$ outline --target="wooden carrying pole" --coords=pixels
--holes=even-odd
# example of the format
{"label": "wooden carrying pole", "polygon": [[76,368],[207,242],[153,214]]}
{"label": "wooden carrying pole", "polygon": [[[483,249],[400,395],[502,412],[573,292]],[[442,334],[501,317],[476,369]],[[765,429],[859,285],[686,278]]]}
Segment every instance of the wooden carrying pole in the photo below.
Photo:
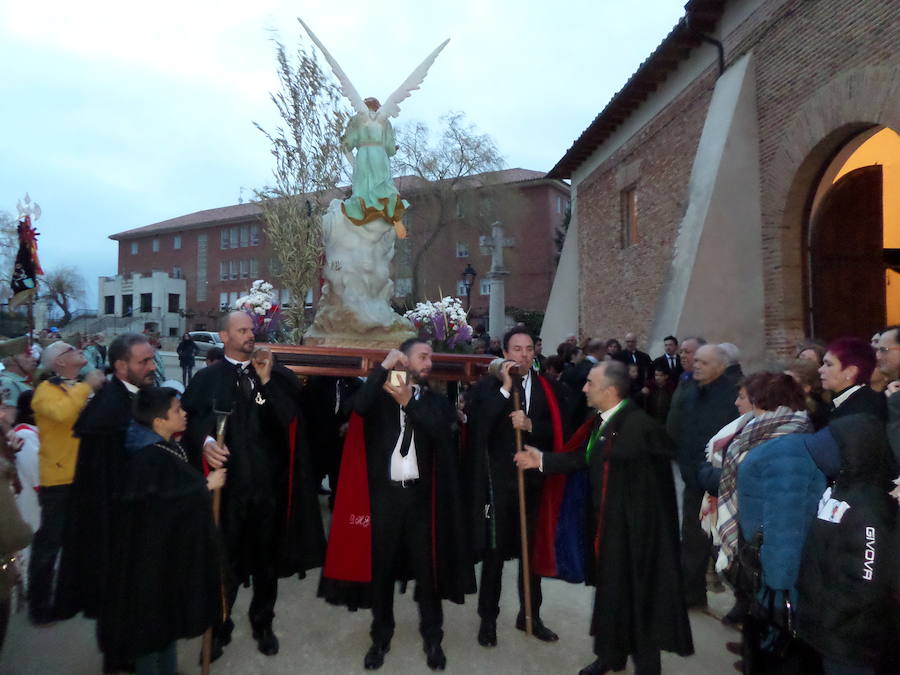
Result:
{"label": "wooden carrying pole", "polygon": [[[526,634],[530,637],[533,633],[532,606],[529,549],[527,527],[524,469],[519,467],[517,471],[521,544],[521,560]],[[515,411],[521,410],[520,388],[514,385],[513,392],[513,407]],[[515,434],[516,452],[523,452],[522,434],[521,429],[515,428]]]}
{"label": "wooden carrying pole", "polygon": [[[212,644],[212,626],[204,632],[202,643],[202,660],[201,671],[202,675],[209,675],[210,671]],[[225,444],[225,426],[229,412],[216,410],[214,401],[214,411],[216,415],[216,443],[221,449]],[[220,521],[221,499],[221,488],[215,488],[212,495],[212,506],[214,523],[218,529]],[[227,608],[225,596],[224,580],[222,580],[220,587],[223,622],[227,618]]]}

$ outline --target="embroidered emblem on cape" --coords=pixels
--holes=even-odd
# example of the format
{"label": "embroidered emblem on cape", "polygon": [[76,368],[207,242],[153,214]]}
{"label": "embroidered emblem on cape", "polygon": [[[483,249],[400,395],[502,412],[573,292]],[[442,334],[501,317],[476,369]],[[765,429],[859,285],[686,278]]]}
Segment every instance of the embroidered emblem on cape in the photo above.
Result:
{"label": "embroidered emblem on cape", "polygon": [[831,498],[832,488],[828,487],[825,491],[819,503],[817,518],[827,522],[840,523],[846,511],[850,509],[850,505],[846,502]]}

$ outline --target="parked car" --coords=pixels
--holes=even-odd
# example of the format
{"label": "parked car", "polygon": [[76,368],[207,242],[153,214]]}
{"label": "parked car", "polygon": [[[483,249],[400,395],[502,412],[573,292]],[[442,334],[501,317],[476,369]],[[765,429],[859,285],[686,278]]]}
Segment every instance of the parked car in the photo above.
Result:
{"label": "parked car", "polygon": [[218,332],[206,331],[193,331],[188,333],[194,341],[198,348],[198,357],[205,357],[209,350],[213,347],[223,348],[223,344]]}

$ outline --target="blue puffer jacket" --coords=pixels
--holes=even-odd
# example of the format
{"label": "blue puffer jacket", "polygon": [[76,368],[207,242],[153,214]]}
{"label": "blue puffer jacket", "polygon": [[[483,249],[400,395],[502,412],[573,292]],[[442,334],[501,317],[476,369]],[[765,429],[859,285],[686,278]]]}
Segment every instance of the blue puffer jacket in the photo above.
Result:
{"label": "blue puffer jacket", "polygon": [[751,541],[758,531],[763,531],[761,552],[762,582],[770,589],[789,592],[793,601],[797,602],[795,587],[804,544],[810,525],[816,514],[818,502],[826,486],[826,481],[807,451],[805,441],[812,434],[790,434],[766,442],[752,450],[738,468],[737,491],[739,501],[738,516],[741,532],[745,541]]}

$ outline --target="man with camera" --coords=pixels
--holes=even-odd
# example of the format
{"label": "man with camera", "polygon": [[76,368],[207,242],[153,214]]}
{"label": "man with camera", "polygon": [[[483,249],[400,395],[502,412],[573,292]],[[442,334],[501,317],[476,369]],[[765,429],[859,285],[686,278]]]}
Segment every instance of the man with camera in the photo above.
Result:
{"label": "man with camera", "polygon": [[[491,378],[486,378],[476,386],[468,407],[473,427],[474,446],[472,455],[474,538],[475,552],[483,558],[478,609],[481,622],[477,641],[485,647],[497,645],[496,622],[498,614],[504,560],[521,557],[517,473],[513,458],[516,449],[515,432],[521,430],[523,442],[550,453],[562,441],[567,410],[558,387],[533,371],[534,340],[526,327],[516,327],[505,333],[502,342],[504,362]],[[530,472],[525,476],[526,516],[529,543],[533,544],[535,527],[543,485],[543,474]],[[532,573],[529,582],[531,590],[534,636],[549,643],[558,640],[558,636],[540,621],[541,594],[540,577]],[[521,560],[518,581],[520,605],[516,626],[521,631],[526,629]],[[514,389],[519,392],[520,409],[514,409]]]}
{"label": "man with camera", "polygon": [[372,644],[363,661],[368,671],[380,668],[389,649],[395,626],[393,607],[394,584],[398,578],[414,577],[427,665],[434,670],[444,670],[447,661],[441,646],[443,631],[442,597],[461,603],[463,594],[475,590],[470,557],[459,552],[466,551],[455,449],[455,414],[448,400],[426,386],[432,366],[432,347],[425,341],[413,337],[389,352],[384,361],[373,369],[354,399],[354,409],[364,420],[365,451],[371,507],[372,547]]}

